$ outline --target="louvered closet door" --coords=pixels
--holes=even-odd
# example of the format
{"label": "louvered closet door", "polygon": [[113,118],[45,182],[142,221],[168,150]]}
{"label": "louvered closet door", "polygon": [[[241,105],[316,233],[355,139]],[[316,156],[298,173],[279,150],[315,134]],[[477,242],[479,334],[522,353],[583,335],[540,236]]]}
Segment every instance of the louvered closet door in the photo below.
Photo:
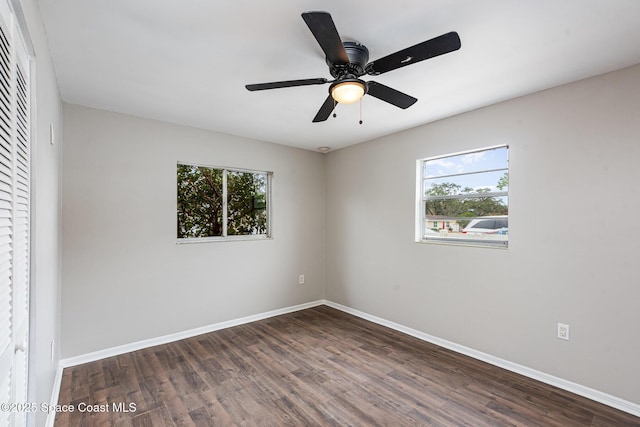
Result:
{"label": "louvered closet door", "polygon": [[[13,221],[13,195],[14,191],[13,180],[13,115],[12,74],[11,69],[13,68],[11,51],[8,39],[8,27],[5,20],[7,16],[3,13],[0,22],[0,187],[0,312],[1,329],[0,334],[0,387],[0,403],[11,402],[13,391],[12,382],[14,358],[14,348],[12,330],[12,308]],[[10,412],[0,412],[0,425],[9,425]]]}
{"label": "louvered closet door", "polygon": [[[28,56],[15,27],[15,20],[5,0],[0,0],[0,403],[8,402],[18,404],[27,402],[27,385],[29,310],[30,168],[30,93]],[[0,412],[0,426],[26,426],[26,412]]]}
{"label": "louvered closet door", "polygon": [[[30,216],[30,97],[28,81],[28,61],[23,51],[16,50],[16,65],[14,77],[15,97],[14,172],[13,235],[14,244],[13,269],[13,301],[12,306],[15,361],[14,359],[14,393],[13,402],[27,402],[27,380],[29,329],[29,298]],[[26,412],[17,412],[15,425],[26,425]]]}

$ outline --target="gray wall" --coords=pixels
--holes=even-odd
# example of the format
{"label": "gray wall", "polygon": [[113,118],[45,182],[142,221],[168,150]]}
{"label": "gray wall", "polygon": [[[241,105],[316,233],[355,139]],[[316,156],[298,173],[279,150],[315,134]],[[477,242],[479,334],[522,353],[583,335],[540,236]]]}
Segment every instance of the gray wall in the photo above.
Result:
{"label": "gray wall", "polygon": [[[640,404],[637,364],[640,354],[637,326],[640,322],[640,274],[634,265],[640,250],[640,230],[633,215],[640,210],[635,188],[640,175],[637,165],[640,152],[640,65],[481,109],[326,155],[72,105],[64,105],[63,241],[62,357],[68,357],[324,298],[447,340]],[[501,144],[510,144],[510,249],[504,250],[418,244],[414,242],[415,159]],[[175,245],[175,165],[179,161],[275,171],[274,240]],[[555,338],[557,321],[571,325],[571,341]],[[306,274],[307,285],[297,285],[297,274]]]}
{"label": "gray wall", "polygon": [[[62,354],[65,358],[321,299],[324,285],[324,156],[318,153],[77,106],[64,104],[65,137],[63,179],[63,238]],[[178,161],[209,165],[273,171],[273,240],[176,244],[176,165]],[[305,285],[298,285],[298,274],[305,274]]]}
{"label": "gray wall", "polygon": [[[45,34],[36,0],[25,0],[20,2],[33,45],[35,56],[35,71],[34,80],[35,96],[32,120],[33,124],[32,167],[32,241],[30,311],[31,318],[30,333],[30,370],[29,395],[30,401],[41,403],[50,401],[59,360],[61,269],[61,199],[60,174],[63,130],[62,125],[62,106],[58,91],[55,73],[49,53]],[[49,144],[49,125],[53,125],[57,139],[54,145]],[[36,412],[36,425],[42,425],[47,416],[44,412]],[[53,360],[51,360],[51,341],[55,342]]]}
{"label": "gray wall", "polygon": [[[638,183],[640,179],[640,65],[499,104],[327,154],[327,185],[326,295],[327,299],[465,346],[635,402],[640,403],[639,373],[640,275],[638,264],[640,241]],[[489,146],[510,144],[510,248],[506,250],[420,244],[414,242],[416,159]],[[557,321],[571,326],[571,341],[556,339]]]}

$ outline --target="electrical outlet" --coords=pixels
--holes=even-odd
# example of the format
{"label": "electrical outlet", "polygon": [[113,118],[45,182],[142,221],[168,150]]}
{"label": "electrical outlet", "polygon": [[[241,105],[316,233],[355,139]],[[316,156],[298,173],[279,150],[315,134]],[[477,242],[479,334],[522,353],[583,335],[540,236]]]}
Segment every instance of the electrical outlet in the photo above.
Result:
{"label": "electrical outlet", "polygon": [[301,285],[305,283],[305,276],[303,275],[299,275],[299,284]]}
{"label": "electrical outlet", "polygon": [[557,337],[558,339],[569,340],[570,329],[569,325],[558,323],[557,326]]}

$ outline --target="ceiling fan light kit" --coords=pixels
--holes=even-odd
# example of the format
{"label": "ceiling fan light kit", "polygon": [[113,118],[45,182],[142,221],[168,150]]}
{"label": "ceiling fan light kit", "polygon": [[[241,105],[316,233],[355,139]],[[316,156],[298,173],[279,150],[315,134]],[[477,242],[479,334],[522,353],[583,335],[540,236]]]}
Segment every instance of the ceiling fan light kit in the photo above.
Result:
{"label": "ceiling fan light kit", "polygon": [[365,82],[361,80],[353,78],[354,79],[346,79],[335,81],[330,87],[330,94],[336,102],[343,104],[351,104],[360,100],[367,92],[367,86]]}
{"label": "ceiling fan light kit", "polygon": [[342,42],[331,16],[328,12],[313,11],[302,13],[302,17],[325,54],[330,74],[336,79],[332,81],[322,78],[304,79],[246,85],[246,90],[253,91],[330,83],[329,94],[312,122],[326,121],[333,111],[337,103],[346,104],[355,103],[367,94],[400,108],[405,109],[417,102],[417,98],[412,97],[397,90],[374,81],[365,82],[358,77],[365,75],[378,75],[431,58],[461,49],[460,38],[456,32],[450,32],[399,51],[368,63],[369,52],[365,45],[352,41]]}

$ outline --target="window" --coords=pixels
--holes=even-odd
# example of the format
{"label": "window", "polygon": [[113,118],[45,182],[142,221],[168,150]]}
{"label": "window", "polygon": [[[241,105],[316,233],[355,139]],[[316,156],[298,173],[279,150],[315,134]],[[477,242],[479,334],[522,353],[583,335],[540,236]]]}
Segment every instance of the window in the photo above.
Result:
{"label": "window", "polygon": [[224,168],[218,168],[184,164],[177,164],[177,237],[182,241],[222,240],[266,238],[270,237],[270,202],[271,172],[266,172]]}
{"label": "window", "polygon": [[508,244],[508,146],[501,146],[418,160],[418,184],[416,240],[422,242],[430,242],[464,244],[507,248]]}

